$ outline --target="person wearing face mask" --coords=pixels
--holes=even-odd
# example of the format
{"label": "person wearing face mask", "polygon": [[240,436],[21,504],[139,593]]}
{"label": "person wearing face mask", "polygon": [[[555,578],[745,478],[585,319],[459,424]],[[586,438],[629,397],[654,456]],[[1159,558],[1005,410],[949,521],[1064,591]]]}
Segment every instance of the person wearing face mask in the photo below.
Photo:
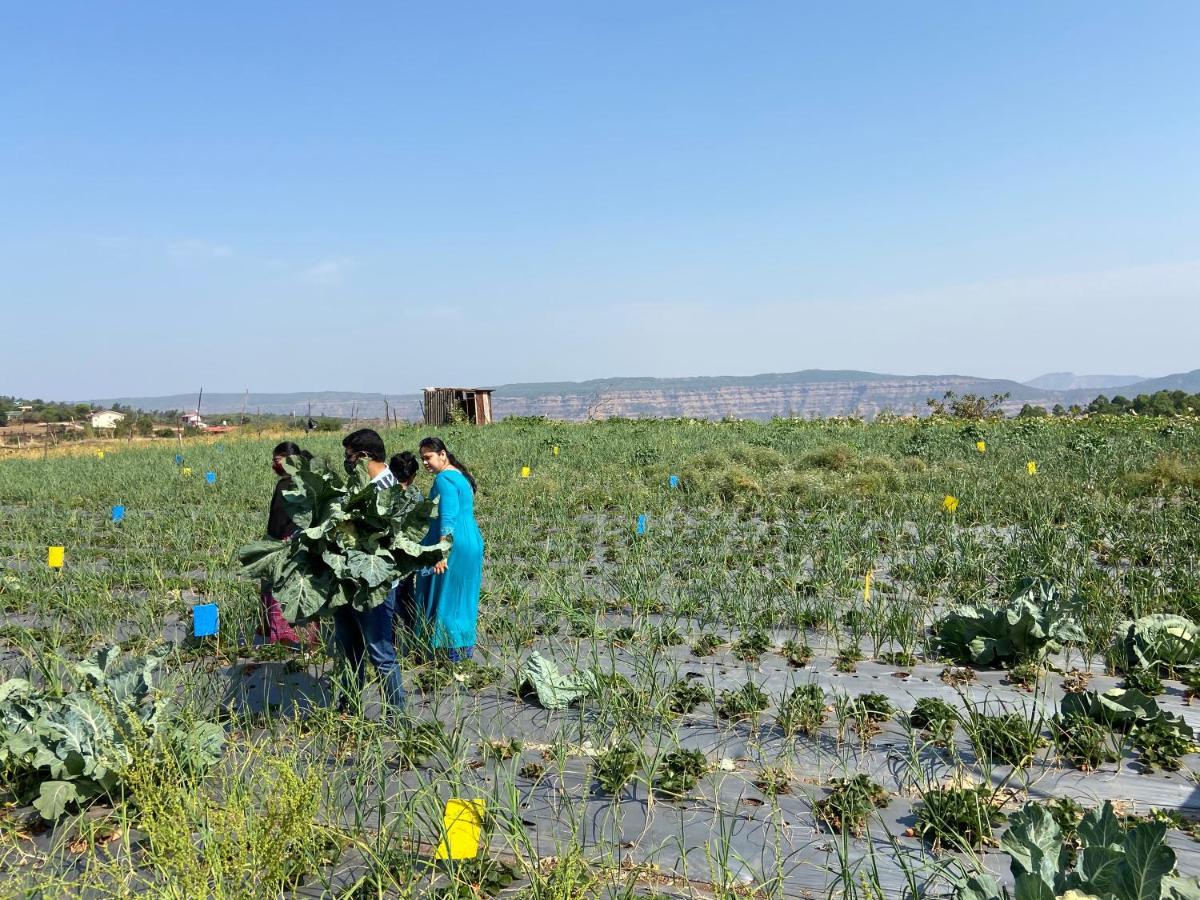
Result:
{"label": "person wearing face mask", "polygon": [[[283,493],[292,487],[292,479],[283,467],[284,461],[290,457],[312,458],[311,454],[292,442],[288,441],[277,445],[272,452],[272,468],[278,477],[270,504],[267,523],[267,535],[271,540],[288,541],[296,527],[286,510]],[[264,637],[268,643],[282,643],[296,648],[315,645],[320,637],[317,623],[310,623],[303,631],[302,637],[283,617],[279,603],[273,594],[273,586],[269,579],[263,579],[261,586],[261,598],[265,623]]]}
{"label": "person wearing face mask", "polygon": [[[333,613],[335,642],[342,658],[339,709],[346,711],[349,707],[349,696],[355,682],[360,693],[365,681],[365,658],[369,657],[381,680],[384,703],[396,716],[402,716],[405,706],[405,695],[394,642],[394,619],[397,584],[393,586],[385,601],[367,611],[358,611],[350,604],[339,606]],[[397,479],[387,465],[385,444],[379,434],[373,430],[364,428],[351,433],[343,439],[345,470],[349,473],[354,471],[360,462],[365,462],[368,476],[377,490],[386,490],[397,484]]]}

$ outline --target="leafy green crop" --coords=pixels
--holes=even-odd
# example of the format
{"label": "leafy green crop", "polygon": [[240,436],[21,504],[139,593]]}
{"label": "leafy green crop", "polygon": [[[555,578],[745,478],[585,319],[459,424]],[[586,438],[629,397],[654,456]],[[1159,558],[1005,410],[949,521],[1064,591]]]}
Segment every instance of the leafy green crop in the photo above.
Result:
{"label": "leafy green crop", "polygon": [[371,482],[364,461],[345,479],[320,461],[292,457],[283,466],[292,477],[293,489],[283,492],[287,512],[298,528],[288,541],[257,540],[239,549],[240,575],[271,580],[285,619],[294,623],[329,615],[338,607],[349,604],[363,611],[382,604],[395,581],[423,566],[431,565],[445,557],[452,545],[449,539],[431,547],[420,545],[436,512],[436,501],[422,500],[397,484],[381,491]]}
{"label": "leafy green crop", "polygon": [[959,721],[959,714],[953,705],[939,698],[933,697],[926,697],[918,700],[909,714],[909,723],[915,728],[928,733],[938,742],[949,742]]}
{"label": "leafy green crop", "polygon": [[1146,669],[1156,672],[1164,669],[1171,673],[1196,665],[1200,660],[1200,629],[1189,619],[1176,615],[1155,614],[1142,617],[1126,623],[1122,634],[1118,641],[1118,649],[1129,670]]}
{"label": "leafy green crop", "polygon": [[976,848],[994,842],[992,829],[1004,821],[1004,815],[996,806],[992,789],[987,784],[967,787],[948,787],[932,789],[923,794],[921,803],[916,810],[915,831],[935,847],[946,845],[955,848],[971,847]]}
{"label": "leafy green crop", "polygon": [[630,741],[626,740],[607,748],[596,756],[593,766],[593,773],[600,788],[606,793],[612,796],[617,796],[634,775],[640,760],[639,749]]}
{"label": "leafy green crop", "polygon": [[168,649],[165,645],[144,658],[122,657],[120,649],[114,645],[71,667],[76,689],[61,695],[37,689],[26,679],[11,679],[0,685],[0,768],[19,803],[31,802],[45,820],[56,821],[69,807],[102,796],[115,796],[124,770],[149,750],[173,755],[184,772],[202,774],[222,756],[225,730],[211,722],[185,728],[176,721],[170,702],[153,694],[152,676]]}
{"label": "leafy green crop", "polygon": [[739,721],[752,718],[768,708],[770,700],[767,694],[760,688],[751,682],[746,682],[737,690],[722,690],[717,701],[716,710],[719,717],[733,721]]}
{"label": "leafy green crop", "polygon": [[1043,579],[1026,579],[1006,604],[995,610],[981,607],[960,606],[937,622],[934,629],[941,652],[960,662],[983,666],[1010,666],[1017,662],[1040,658],[1070,642],[1083,642],[1087,639],[1078,623],[1075,601],[1063,601],[1054,585]]}
{"label": "leafy green crop", "polygon": [[677,799],[682,797],[694,788],[697,782],[708,770],[708,763],[702,752],[694,749],[672,751],[667,753],[661,762],[654,785],[655,792],[666,798]]}
{"label": "leafy green crop", "polygon": [[1130,688],[1116,688],[1100,693],[1090,690],[1065,695],[1060,704],[1060,711],[1063,718],[1075,716],[1085,717],[1123,733],[1128,731],[1137,723],[1159,715],[1159,708],[1155,700],[1138,690]]}
{"label": "leafy green crop", "polygon": [[981,715],[972,717],[967,728],[980,755],[992,762],[1022,768],[1028,765],[1034,758],[1042,742],[1038,731],[1029,720],[1019,713],[1003,713],[996,715]]}
{"label": "leafy green crop", "polygon": [[840,833],[847,831],[858,836],[866,825],[870,814],[877,808],[884,808],[890,800],[889,792],[862,773],[848,779],[835,778],[828,796],[817,801],[813,807],[816,817],[827,824],[834,831]]}
{"label": "leafy green crop", "polygon": [[1155,716],[1134,726],[1132,733],[1133,742],[1139,753],[1139,760],[1150,769],[1160,768],[1174,772],[1181,767],[1180,757],[1196,750],[1193,730],[1182,717],[1167,712],[1160,712]]}
{"label": "leafy green crop", "polygon": [[1111,745],[1111,732],[1106,726],[1081,714],[1057,715],[1051,721],[1051,731],[1053,739],[1060,755],[1081,770],[1090,771],[1107,762],[1115,762],[1118,758]]}
{"label": "leafy green crop", "polygon": [[811,737],[819,730],[827,715],[825,694],[819,684],[810,682],[795,687],[780,703],[777,721],[786,736],[801,733]]}
{"label": "leafy green crop", "polygon": [[1080,848],[1073,854],[1053,813],[1040,804],[1028,803],[1010,818],[1009,827],[999,842],[1009,857],[1015,889],[1002,888],[989,874],[977,874],[963,880],[956,887],[957,900],[1037,900],[1041,898],[1069,897],[1102,900],[1186,900],[1200,896],[1200,880],[1174,875],[1176,855],[1165,843],[1167,825],[1162,822],[1146,822],[1126,830],[1115,815],[1110,801],[1087,813],[1078,824],[1074,837]]}

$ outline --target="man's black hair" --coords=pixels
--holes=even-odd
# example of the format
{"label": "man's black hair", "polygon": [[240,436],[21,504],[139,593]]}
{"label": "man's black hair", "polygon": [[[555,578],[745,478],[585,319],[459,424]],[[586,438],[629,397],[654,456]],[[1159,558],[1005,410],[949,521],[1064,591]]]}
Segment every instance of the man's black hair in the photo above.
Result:
{"label": "man's black hair", "polygon": [[342,441],[343,446],[355,453],[364,453],[371,459],[378,462],[384,462],[386,458],[386,450],[383,440],[377,432],[368,428],[363,428],[348,434]]}

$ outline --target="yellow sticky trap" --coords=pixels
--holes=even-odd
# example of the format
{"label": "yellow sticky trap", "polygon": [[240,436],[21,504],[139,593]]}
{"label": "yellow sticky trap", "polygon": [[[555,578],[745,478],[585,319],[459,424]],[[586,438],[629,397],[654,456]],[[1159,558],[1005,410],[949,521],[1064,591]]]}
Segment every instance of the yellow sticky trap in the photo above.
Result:
{"label": "yellow sticky trap", "polygon": [[520,473],[520,478],[526,478],[530,477],[531,471],[530,466],[522,466]]}
{"label": "yellow sticky trap", "polygon": [[48,546],[47,563],[49,568],[61,569],[64,564],[65,547],[61,546]]}
{"label": "yellow sticky trap", "polygon": [[444,835],[435,853],[435,859],[472,859],[478,855],[486,800],[480,798],[470,800],[452,799],[448,800],[445,808],[443,824]]}
{"label": "yellow sticky trap", "polygon": [[558,445],[554,445],[552,449],[552,454],[557,457],[559,454],[559,447]]}
{"label": "yellow sticky trap", "polygon": [[986,453],[986,442],[982,440],[976,441],[976,448],[979,453]]}
{"label": "yellow sticky trap", "polygon": [[190,477],[192,473],[191,467],[183,467],[181,470],[181,475],[184,477]]}
{"label": "yellow sticky trap", "polygon": [[865,602],[870,602],[873,577],[873,570],[868,570],[865,576],[864,580],[863,597]]}
{"label": "yellow sticky trap", "polygon": [[99,449],[96,453],[96,458],[102,460],[105,458],[105,451]]}
{"label": "yellow sticky trap", "polygon": [[1029,475],[1036,475],[1038,470],[1036,462],[1031,460],[1026,463],[1026,470]]}
{"label": "yellow sticky trap", "polygon": [[958,499],[951,495],[946,495],[943,501],[942,507],[945,512],[952,514],[956,512],[959,503]]}

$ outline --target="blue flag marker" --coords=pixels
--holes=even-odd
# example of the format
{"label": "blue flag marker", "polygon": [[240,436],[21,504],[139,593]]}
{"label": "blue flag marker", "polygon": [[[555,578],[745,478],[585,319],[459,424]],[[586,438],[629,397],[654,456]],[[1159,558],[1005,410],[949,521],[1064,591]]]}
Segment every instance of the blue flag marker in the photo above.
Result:
{"label": "blue flag marker", "polygon": [[182,454],[175,454],[175,461],[176,465],[182,465],[184,458]]}
{"label": "blue flag marker", "polygon": [[193,633],[197,638],[217,635],[219,629],[218,608],[216,604],[201,604],[193,607]]}
{"label": "blue flag marker", "polygon": [[676,475],[669,475],[669,487],[673,489],[678,487],[679,483],[679,477]]}
{"label": "blue flag marker", "polygon": [[640,535],[645,534],[647,523],[647,516],[644,514],[640,514],[637,519],[636,529],[636,533]]}
{"label": "blue flag marker", "polygon": [[216,477],[215,472],[210,471],[205,473],[205,478],[207,483],[211,485],[216,483]]}
{"label": "blue flag marker", "polygon": [[111,518],[113,523],[119,523],[123,520],[125,513],[125,509],[124,505],[114,505],[111,509]]}

